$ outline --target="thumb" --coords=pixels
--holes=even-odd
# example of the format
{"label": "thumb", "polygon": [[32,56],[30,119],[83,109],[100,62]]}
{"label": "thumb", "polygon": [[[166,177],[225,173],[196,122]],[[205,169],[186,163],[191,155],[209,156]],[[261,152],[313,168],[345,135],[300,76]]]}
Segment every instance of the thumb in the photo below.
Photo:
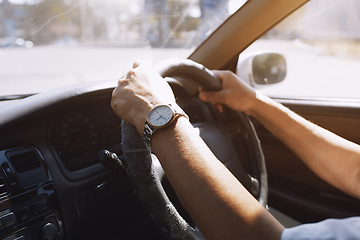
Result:
{"label": "thumb", "polygon": [[220,91],[218,92],[212,92],[208,91],[210,92],[201,92],[199,95],[199,97],[202,101],[214,103],[223,103],[223,95]]}

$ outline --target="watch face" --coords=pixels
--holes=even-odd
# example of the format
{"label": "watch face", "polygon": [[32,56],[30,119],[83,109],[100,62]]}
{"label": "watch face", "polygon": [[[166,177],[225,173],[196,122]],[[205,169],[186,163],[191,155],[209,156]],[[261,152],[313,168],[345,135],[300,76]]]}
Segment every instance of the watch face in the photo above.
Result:
{"label": "watch face", "polygon": [[173,112],[171,108],[169,106],[165,105],[161,105],[153,109],[150,113],[148,118],[148,122],[152,125],[156,127],[158,127],[166,125],[171,120],[173,116]]}

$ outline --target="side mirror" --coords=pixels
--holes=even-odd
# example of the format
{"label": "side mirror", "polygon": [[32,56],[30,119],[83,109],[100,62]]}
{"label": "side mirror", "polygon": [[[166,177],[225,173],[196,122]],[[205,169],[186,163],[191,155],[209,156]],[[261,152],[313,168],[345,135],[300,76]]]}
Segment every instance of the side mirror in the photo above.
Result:
{"label": "side mirror", "polygon": [[237,75],[242,79],[247,82],[251,85],[255,87],[262,85],[273,84],[278,83],[284,80],[286,76],[286,63],[285,59],[281,54],[277,53],[251,53],[253,54],[242,56],[240,55],[237,68]]}

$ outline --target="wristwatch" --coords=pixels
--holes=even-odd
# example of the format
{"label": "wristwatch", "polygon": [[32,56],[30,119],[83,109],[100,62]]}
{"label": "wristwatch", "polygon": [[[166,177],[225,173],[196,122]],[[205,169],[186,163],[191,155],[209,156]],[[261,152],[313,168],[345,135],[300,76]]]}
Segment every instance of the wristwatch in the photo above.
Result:
{"label": "wristwatch", "polygon": [[144,139],[146,144],[151,148],[151,142],[153,134],[158,130],[170,126],[178,117],[183,116],[189,119],[188,115],[176,104],[170,105],[172,104],[167,104],[169,105],[161,105],[157,106],[151,110],[145,122],[144,130],[143,133]]}

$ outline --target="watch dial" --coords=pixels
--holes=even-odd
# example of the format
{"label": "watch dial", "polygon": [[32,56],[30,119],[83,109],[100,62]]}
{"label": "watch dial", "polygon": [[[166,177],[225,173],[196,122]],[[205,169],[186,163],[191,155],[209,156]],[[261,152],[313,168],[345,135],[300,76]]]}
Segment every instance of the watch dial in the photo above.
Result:
{"label": "watch dial", "polygon": [[172,119],[173,113],[172,109],[168,106],[160,106],[158,107],[157,107],[150,112],[148,121],[149,121],[151,125],[156,126],[163,126],[165,125]]}

